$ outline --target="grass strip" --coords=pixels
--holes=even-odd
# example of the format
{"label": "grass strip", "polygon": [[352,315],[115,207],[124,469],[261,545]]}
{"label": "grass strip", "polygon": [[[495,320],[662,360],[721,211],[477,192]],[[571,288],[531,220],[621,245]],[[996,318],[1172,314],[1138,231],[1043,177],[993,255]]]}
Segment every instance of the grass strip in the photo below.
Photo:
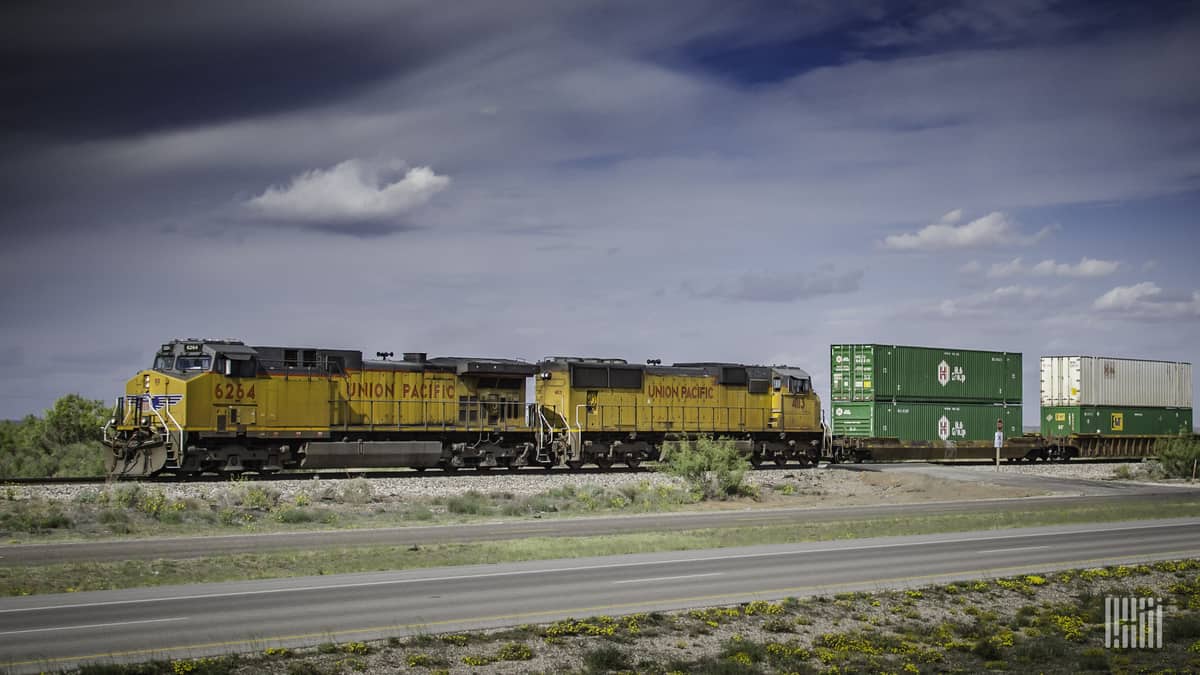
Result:
{"label": "grass strip", "polygon": [[0,594],[10,596],[154,586],[364,572],[551,559],[720,548],[899,535],[932,534],[1049,525],[1195,516],[1200,515],[1200,499],[1153,504],[1071,507],[1045,507],[1021,511],[859,519],[753,527],[737,527],[579,537],[537,537],[500,541],[419,546],[372,546],[258,553],[175,560],[90,562],[0,568]]}

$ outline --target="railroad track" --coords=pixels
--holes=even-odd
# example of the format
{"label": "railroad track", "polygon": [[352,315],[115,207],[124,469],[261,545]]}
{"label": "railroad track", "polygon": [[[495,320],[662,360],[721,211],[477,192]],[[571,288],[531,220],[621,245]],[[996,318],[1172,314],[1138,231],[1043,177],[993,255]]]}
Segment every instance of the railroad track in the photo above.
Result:
{"label": "railroad track", "polygon": [[[576,469],[560,467],[549,470],[539,467],[529,467],[514,471],[503,469],[465,469],[449,472],[437,469],[425,471],[407,469],[388,471],[324,471],[265,474],[246,473],[237,475],[208,474],[199,476],[179,477],[171,475],[146,478],[110,480],[104,477],[9,478],[0,480],[0,484],[7,485],[103,484],[111,482],[184,483],[213,483],[247,481],[258,482],[317,479],[326,480],[338,480],[362,478],[466,478],[511,475],[589,475],[646,473],[654,471],[652,467],[613,467],[606,469],[587,467]],[[869,461],[868,464],[894,464],[919,463],[952,466],[991,466],[992,460],[921,460],[910,462]],[[1075,458],[1070,464],[1116,464],[1141,462],[1136,458]],[[759,471],[778,470],[804,470],[812,467],[793,465],[781,467],[774,464],[765,464],[753,470]],[[1001,466],[1022,466],[1028,464],[1021,462],[1012,464],[1005,462]]]}
{"label": "railroad track", "polygon": [[597,467],[584,467],[579,469],[559,468],[548,470],[538,467],[532,467],[514,471],[503,469],[465,469],[449,472],[435,469],[421,472],[413,470],[377,471],[324,471],[265,474],[246,473],[235,475],[208,474],[197,476],[181,477],[170,475],[145,478],[119,479],[92,476],[88,477],[16,478],[0,479],[0,484],[9,485],[103,484],[111,482],[176,483],[213,483],[246,481],[263,482],[318,479],[329,480],[364,478],[461,478],[491,477],[509,475],[586,475],[648,473],[652,469],[644,468],[613,467],[605,470]]}

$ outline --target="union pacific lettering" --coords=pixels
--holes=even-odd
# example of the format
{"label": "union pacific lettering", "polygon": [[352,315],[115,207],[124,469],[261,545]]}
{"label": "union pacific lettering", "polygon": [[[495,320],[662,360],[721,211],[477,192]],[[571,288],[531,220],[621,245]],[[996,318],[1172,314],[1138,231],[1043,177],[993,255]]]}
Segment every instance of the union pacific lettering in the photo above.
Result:
{"label": "union pacific lettering", "polygon": [[[453,385],[440,383],[427,383],[419,385],[404,383],[401,388],[401,399],[453,399],[455,395],[455,389]],[[396,384],[346,382],[346,398],[351,399],[377,399],[384,400],[395,399],[396,393]]]}
{"label": "union pacific lettering", "polygon": [[715,398],[715,387],[700,385],[687,386],[658,384],[651,384],[648,388],[648,395],[652,398],[691,400],[710,400]]}

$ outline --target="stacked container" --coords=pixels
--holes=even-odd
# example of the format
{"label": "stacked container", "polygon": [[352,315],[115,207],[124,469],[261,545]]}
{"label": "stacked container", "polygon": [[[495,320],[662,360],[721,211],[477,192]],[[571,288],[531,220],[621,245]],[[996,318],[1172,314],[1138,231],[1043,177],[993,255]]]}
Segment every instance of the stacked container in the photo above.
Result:
{"label": "stacked container", "polygon": [[1006,437],[1021,436],[1022,357],[1020,353],[864,344],[838,344],[831,346],[831,418],[833,435],[866,438],[894,438],[903,441],[941,442],[992,442],[997,420],[1002,420]]}
{"label": "stacked container", "polygon": [[1043,436],[1059,438],[1075,434],[1110,436],[1160,436],[1192,433],[1192,368],[1190,363],[1083,356],[1051,356],[1041,358],[1041,427]]}

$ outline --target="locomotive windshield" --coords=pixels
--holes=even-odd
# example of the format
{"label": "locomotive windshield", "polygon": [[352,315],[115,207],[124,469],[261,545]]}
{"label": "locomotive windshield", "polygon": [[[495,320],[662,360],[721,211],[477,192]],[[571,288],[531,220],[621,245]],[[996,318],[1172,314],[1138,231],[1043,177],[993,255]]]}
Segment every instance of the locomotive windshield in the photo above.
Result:
{"label": "locomotive windshield", "polygon": [[181,371],[208,371],[211,367],[211,358],[207,355],[193,357],[181,356],[176,359],[175,369]]}

